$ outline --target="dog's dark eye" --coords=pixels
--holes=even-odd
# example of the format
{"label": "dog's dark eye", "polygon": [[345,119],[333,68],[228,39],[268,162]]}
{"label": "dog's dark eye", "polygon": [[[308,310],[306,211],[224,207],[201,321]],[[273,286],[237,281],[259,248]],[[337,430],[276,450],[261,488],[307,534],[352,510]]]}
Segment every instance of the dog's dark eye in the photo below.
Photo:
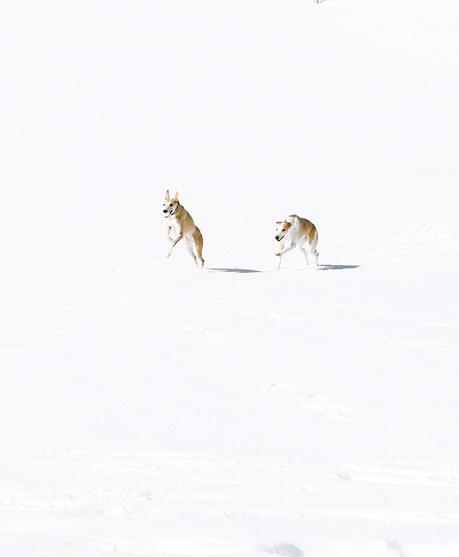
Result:
{"label": "dog's dark eye", "polygon": [[174,204],[170,204],[169,207],[172,207],[173,205]]}
{"label": "dog's dark eye", "polygon": [[285,232],[286,230],[287,229],[282,229],[282,232]]}

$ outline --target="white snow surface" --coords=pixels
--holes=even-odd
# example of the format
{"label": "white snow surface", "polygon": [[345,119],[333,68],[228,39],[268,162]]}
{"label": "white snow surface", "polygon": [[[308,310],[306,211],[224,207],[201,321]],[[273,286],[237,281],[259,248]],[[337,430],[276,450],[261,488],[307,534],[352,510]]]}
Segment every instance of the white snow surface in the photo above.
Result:
{"label": "white snow surface", "polygon": [[[457,0],[286,0],[39,1],[20,1],[2,4],[0,23],[1,254],[0,345],[0,555],[7,557],[190,557],[457,557],[459,553],[459,318],[457,288],[459,281],[458,181],[459,7]],[[165,188],[180,189],[181,199],[204,234],[206,270],[198,271],[180,243],[169,260],[161,207]],[[275,271],[274,222],[294,212],[311,219],[318,227],[321,268],[304,270],[301,253],[286,254],[281,271]]]}

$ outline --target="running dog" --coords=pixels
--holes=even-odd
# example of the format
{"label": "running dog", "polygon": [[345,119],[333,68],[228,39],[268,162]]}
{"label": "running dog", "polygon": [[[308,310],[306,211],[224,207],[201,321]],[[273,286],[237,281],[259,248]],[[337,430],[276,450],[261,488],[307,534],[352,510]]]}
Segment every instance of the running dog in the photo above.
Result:
{"label": "running dog", "polygon": [[281,265],[282,256],[287,252],[297,247],[305,256],[306,265],[309,265],[309,255],[313,256],[316,267],[318,264],[318,253],[316,249],[318,238],[318,233],[314,224],[308,220],[297,215],[290,215],[286,220],[276,222],[276,233],[275,237],[276,241],[280,242],[280,248],[275,254],[279,259],[277,268],[279,269]]}
{"label": "running dog", "polygon": [[204,264],[204,260],[202,256],[203,240],[202,234],[195,224],[191,216],[180,203],[178,197],[178,191],[172,198],[168,189],[165,195],[165,199],[163,205],[163,212],[167,221],[167,233],[170,244],[170,248],[167,257],[170,257],[174,248],[179,241],[183,239],[187,249],[198,267],[203,268]]}

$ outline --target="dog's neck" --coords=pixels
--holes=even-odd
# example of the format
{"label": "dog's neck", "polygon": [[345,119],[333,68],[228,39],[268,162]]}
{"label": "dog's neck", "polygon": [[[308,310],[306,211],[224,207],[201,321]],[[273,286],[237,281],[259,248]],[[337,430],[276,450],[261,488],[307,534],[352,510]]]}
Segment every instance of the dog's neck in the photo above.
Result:
{"label": "dog's neck", "polygon": [[177,207],[174,212],[169,215],[169,217],[171,217],[177,215],[177,214],[182,208],[182,207],[179,202],[177,205]]}

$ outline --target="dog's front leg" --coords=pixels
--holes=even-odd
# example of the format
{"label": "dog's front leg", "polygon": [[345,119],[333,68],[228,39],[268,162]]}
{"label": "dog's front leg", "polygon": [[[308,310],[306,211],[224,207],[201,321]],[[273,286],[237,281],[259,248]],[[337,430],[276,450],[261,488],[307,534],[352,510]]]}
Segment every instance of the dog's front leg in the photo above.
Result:
{"label": "dog's front leg", "polygon": [[171,244],[170,249],[166,257],[170,257],[171,254],[173,249],[178,242],[183,239],[183,235],[184,234],[180,233],[179,234],[175,240],[171,240]]}
{"label": "dog's front leg", "polygon": [[278,263],[276,268],[279,269],[280,269],[281,265],[282,255],[281,253],[277,253],[275,254],[278,258]]}
{"label": "dog's front leg", "polygon": [[170,242],[173,242],[174,240],[171,235],[172,230],[173,230],[172,226],[168,225],[167,226],[167,236]]}
{"label": "dog's front leg", "polygon": [[[166,226],[167,239],[168,239],[169,246],[173,243],[175,238],[174,238],[172,234],[173,230],[173,227],[168,224]],[[169,249],[169,250],[166,256],[167,257],[169,257],[171,254],[171,248],[170,246]]]}
{"label": "dog's front leg", "polygon": [[296,246],[292,243],[291,243],[285,247],[284,248],[283,244],[277,253],[275,253],[275,256],[279,257],[279,261],[277,267],[277,269],[279,269],[281,265],[282,256],[289,251],[291,251]]}
{"label": "dog's front leg", "polygon": [[291,244],[286,247],[281,247],[281,248],[276,254],[275,252],[275,256],[281,256],[289,251],[290,251],[296,247],[294,244]]}

